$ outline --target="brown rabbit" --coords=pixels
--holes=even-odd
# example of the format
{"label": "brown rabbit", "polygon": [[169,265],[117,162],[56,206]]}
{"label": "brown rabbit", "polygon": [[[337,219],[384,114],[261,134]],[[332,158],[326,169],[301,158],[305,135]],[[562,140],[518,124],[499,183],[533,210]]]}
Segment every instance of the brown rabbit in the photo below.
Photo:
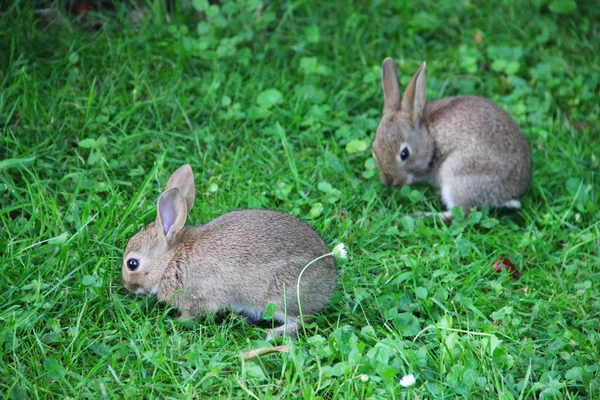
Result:
{"label": "brown rabbit", "polygon": [[283,334],[294,336],[301,321],[301,314],[315,314],[330,300],[337,276],[334,260],[329,256],[314,262],[302,275],[299,286],[301,310],[299,308],[296,289],[300,273],[309,262],[330,252],[318,234],[307,224],[288,214],[265,210],[245,210],[229,212],[201,226],[185,226],[186,217],[194,202],[195,194],[193,174],[190,166],[186,164],[173,173],[158,200],[156,220],[144,228],[129,240],[124,253],[122,268],[123,283],[129,291],[140,294],[155,295],[179,309],[183,318],[229,309],[247,316],[249,321],[261,320],[267,304],[274,303],[279,307],[274,319],[283,324],[269,333],[267,339]]}
{"label": "brown rabbit", "polygon": [[400,89],[395,64],[391,58],[386,58],[383,63],[382,83],[384,96],[383,116],[376,133],[373,145],[373,156],[380,173],[381,182],[388,186],[398,186],[419,182],[424,182],[441,188],[441,197],[448,211],[439,214],[445,219],[452,219],[452,206],[460,206],[466,215],[472,207],[521,207],[519,198],[527,191],[531,180],[531,158],[528,142],[516,123],[505,111],[488,99],[472,96],[457,96],[426,102],[426,91],[425,62],[421,65],[407,86],[400,102]]}

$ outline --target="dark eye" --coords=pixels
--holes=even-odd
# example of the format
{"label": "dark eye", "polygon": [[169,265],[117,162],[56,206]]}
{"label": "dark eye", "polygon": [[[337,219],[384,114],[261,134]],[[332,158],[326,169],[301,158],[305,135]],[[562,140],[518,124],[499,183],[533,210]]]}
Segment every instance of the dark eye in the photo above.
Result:
{"label": "dark eye", "polygon": [[400,156],[401,160],[404,161],[409,157],[410,153],[407,147],[406,147],[401,151]]}
{"label": "dark eye", "polygon": [[127,260],[126,264],[129,270],[134,271],[138,268],[140,264],[138,259],[131,258]]}

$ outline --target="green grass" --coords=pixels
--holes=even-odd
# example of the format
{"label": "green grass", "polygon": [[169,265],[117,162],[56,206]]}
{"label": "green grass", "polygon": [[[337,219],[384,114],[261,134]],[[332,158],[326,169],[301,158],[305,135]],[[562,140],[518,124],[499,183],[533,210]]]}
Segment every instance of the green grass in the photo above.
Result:
{"label": "green grass", "polygon": [[[591,399],[600,397],[600,201],[599,168],[600,14],[591,1],[538,0],[526,5],[515,1],[315,2],[226,2],[202,16],[182,10],[168,24],[157,1],[139,25],[128,25],[122,9],[97,31],[68,17],[61,20],[33,14],[27,1],[1,5],[0,30],[0,393],[3,398],[356,398],[542,398]],[[155,202],[171,172],[188,161],[196,175],[197,200],[188,223],[200,224],[233,209],[261,207],[289,212],[310,222],[331,246],[344,241],[352,257],[339,265],[340,277],[334,298],[297,341],[281,340],[291,351],[242,362],[239,353],[264,345],[265,329],[251,327],[226,313],[182,324],[165,304],[129,294],[119,279],[122,253],[129,236],[155,217]],[[483,210],[447,225],[415,213],[442,209],[438,193],[431,188],[387,189],[379,183],[369,149],[381,114],[380,66],[384,56],[394,56],[404,85],[422,60],[428,61],[428,98],[465,93],[490,97],[513,115],[530,141],[534,163],[534,181],[518,212]],[[521,274],[519,280],[492,271],[493,259],[509,256]],[[399,378],[412,372],[418,380],[410,389],[398,385]]]}

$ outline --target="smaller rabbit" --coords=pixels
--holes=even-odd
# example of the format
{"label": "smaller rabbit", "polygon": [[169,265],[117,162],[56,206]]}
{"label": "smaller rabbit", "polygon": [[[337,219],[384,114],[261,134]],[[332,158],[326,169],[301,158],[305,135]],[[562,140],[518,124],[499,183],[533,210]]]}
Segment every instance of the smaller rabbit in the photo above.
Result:
{"label": "smaller rabbit", "polygon": [[520,208],[519,198],[528,190],[531,180],[531,158],[528,142],[516,123],[504,110],[488,99],[472,96],[457,96],[426,102],[426,91],[425,62],[420,66],[407,86],[401,101],[397,71],[392,58],[386,58],[383,63],[382,83],[384,98],[383,116],[376,133],[372,148],[382,183],[387,186],[398,186],[419,182],[424,182],[441,188],[441,197],[448,211],[438,214],[447,221],[452,218],[451,208],[460,205],[466,216],[472,207],[486,206]]}
{"label": "smaller rabbit", "polygon": [[293,337],[302,321],[302,314],[313,314],[321,310],[330,298],[336,282],[337,274],[333,258],[329,256],[318,260],[302,273],[300,283],[300,308],[296,288],[301,271],[309,262],[330,252],[318,234],[307,224],[285,213],[255,209],[229,212],[201,226],[183,226],[196,198],[192,168],[186,164],[173,173],[158,200],[156,220],[134,235],[128,242],[123,256],[122,281],[130,292],[157,296],[180,310],[182,319],[217,311],[231,309],[253,321],[261,320],[267,304],[274,303],[279,307],[274,319],[282,325],[269,332],[267,340],[283,334]]}

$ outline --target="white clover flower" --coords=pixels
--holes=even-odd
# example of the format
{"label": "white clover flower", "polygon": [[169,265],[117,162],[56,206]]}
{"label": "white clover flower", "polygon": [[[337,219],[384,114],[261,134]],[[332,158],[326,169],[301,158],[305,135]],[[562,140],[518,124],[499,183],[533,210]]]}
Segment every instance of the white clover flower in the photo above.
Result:
{"label": "white clover flower", "polygon": [[362,374],[361,376],[360,374],[360,379],[362,382],[366,382],[369,381],[369,376],[366,374]]}
{"label": "white clover flower", "polygon": [[407,388],[415,384],[416,383],[416,379],[414,375],[413,374],[409,374],[404,376],[400,379],[399,384],[404,387]]}
{"label": "white clover flower", "polygon": [[346,259],[347,257],[347,250],[345,244],[341,243],[339,243],[339,244],[335,246],[332,252],[333,256],[342,259]]}

